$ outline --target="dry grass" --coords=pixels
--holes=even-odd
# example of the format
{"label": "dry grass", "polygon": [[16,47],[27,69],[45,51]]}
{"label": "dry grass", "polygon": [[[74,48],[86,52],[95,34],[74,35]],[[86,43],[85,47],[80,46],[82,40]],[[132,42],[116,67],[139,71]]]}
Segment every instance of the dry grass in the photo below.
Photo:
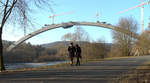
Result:
{"label": "dry grass", "polygon": [[116,79],[115,79],[113,83],[150,83],[150,61],[147,62],[143,64],[146,66],[140,66],[136,68],[136,70],[129,71],[127,74],[121,76]]}

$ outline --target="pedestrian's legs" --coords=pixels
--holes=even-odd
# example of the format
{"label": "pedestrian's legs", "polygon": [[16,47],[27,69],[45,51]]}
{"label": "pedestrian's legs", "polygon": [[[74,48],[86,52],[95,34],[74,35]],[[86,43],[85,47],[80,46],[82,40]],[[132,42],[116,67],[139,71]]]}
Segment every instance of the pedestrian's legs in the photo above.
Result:
{"label": "pedestrian's legs", "polygon": [[80,67],[80,56],[78,59],[78,64]]}
{"label": "pedestrian's legs", "polygon": [[71,57],[71,65],[73,65],[73,57]]}
{"label": "pedestrian's legs", "polygon": [[79,65],[80,67],[80,58],[78,56],[77,59],[76,66]]}

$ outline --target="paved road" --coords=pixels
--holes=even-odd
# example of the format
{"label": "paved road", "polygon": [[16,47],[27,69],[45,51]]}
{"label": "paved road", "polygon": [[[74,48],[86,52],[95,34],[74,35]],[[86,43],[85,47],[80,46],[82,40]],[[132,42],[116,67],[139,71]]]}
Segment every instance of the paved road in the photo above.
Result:
{"label": "paved road", "polygon": [[81,65],[83,66],[77,67],[76,66],[65,68],[53,69],[38,71],[30,71],[24,72],[6,73],[0,73],[0,83],[111,83],[110,79],[111,80],[122,74],[126,73],[130,70],[132,70],[136,68],[138,66],[143,65],[143,63],[149,60],[150,60],[150,56],[139,56],[141,57],[127,58],[121,59],[117,59],[106,61],[98,62],[94,62],[86,64]]}

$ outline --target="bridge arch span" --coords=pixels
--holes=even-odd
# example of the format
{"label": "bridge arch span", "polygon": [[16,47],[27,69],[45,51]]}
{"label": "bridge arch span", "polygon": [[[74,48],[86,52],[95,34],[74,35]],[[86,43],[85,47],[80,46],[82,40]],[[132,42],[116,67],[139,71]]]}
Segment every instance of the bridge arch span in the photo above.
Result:
{"label": "bridge arch span", "polygon": [[27,35],[23,37],[17,41],[16,41],[7,48],[7,51],[10,51],[14,48],[30,38],[46,31],[58,28],[63,27],[64,29],[69,28],[75,25],[79,25],[90,26],[102,27],[105,28],[110,29],[124,33],[133,37],[134,38],[138,39],[139,37],[139,35],[130,31],[119,27],[104,23],[98,22],[66,22],[68,23],[54,24],[50,25],[46,25],[40,29]]}

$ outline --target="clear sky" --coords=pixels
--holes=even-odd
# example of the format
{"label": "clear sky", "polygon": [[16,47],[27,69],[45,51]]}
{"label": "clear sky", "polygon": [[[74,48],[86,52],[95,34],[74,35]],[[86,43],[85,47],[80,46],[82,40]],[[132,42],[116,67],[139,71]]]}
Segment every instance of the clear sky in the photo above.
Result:
{"label": "clear sky", "polygon": [[[136,19],[139,24],[139,27],[141,26],[141,8],[136,8],[127,12],[121,13],[123,14],[118,14],[118,12],[129,8],[135,6],[139,4],[141,4],[141,0],[53,0],[54,4],[53,2],[52,8],[53,8],[55,14],[60,14],[65,12],[69,12],[73,11],[73,13],[55,17],[55,24],[64,22],[73,21],[85,21],[96,22],[97,20],[97,18],[95,16],[97,12],[100,14],[100,18],[99,21],[109,23],[113,25],[117,25],[118,22],[121,17],[127,17],[131,16]],[[69,32],[73,32],[75,28],[74,27],[70,29],[57,28],[59,29],[57,29],[48,31],[34,37],[28,40],[27,42],[29,42],[33,44],[40,44],[49,43],[57,41],[61,41],[61,37],[65,34]],[[91,40],[95,41],[100,39],[104,40],[109,43],[112,42],[112,37],[111,30],[105,29],[105,28],[81,26],[85,31],[89,33]],[[34,18],[36,18],[36,20],[35,20],[37,24],[34,28],[27,29],[27,33],[29,34],[29,33],[39,29],[46,24],[51,24],[52,22],[52,21],[48,16],[52,15],[52,12],[51,11],[47,11],[40,9],[42,10],[37,10],[37,12],[35,13],[33,13]],[[7,28],[5,29],[4,30],[3,39],[6,40],[15,41],[23,37],[23,29]],[[149,19],[149,17],[150,5],[145,5],[144,8],[144,29],[146,29],[148,25]],[[140,34],[141,30],[140,28],[138,32],[139,32]],[[145,2],[149,0],[144,0]]]}

